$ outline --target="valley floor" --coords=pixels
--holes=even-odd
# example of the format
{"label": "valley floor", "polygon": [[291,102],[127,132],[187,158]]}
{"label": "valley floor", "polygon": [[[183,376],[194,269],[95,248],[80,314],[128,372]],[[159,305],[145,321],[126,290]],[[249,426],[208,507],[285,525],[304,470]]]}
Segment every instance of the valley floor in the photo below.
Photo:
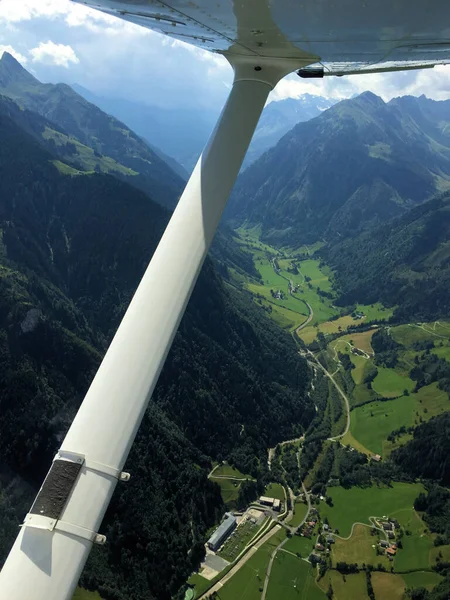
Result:
{"label": "valley floor", "polygon": [[[288,329],[304,343],[302,351],[316,374],[325,372],[328,392],[327,414],[332,421],[332,434],[304,479],[305,489],[299,479],[294,490],[287,483],[281,497],[291,495],[294,509],[273,520],[272,528],[258,543],[247,546],[247,553],[235,563],[231,573],[218,575],[208,593],[198,574],[191,581],[197,598],[213,597],[219,600],[316,600],[332,597],[338,600],[368,600],[368,585],[372,586],[376,600],[387,598],[404,599],[407,588],[422,587],[431,590],[442,578],[431,569],[438,559],[450,560],[450,546],[434,546],[435,534],[430,533],[420,514],[413,509],[413,502],[424,487],[419,483],[394,483],[390,486],[354,487],[345,489],[336,482],[328,485],[327,499],[310,491],[318,471],[323,469],[329,447],[337,441],[378,461],[389,458],[392,451],[409,440],[414,427],[445,411],[450,410],[450,401],[447,393],[439,389],[436,381],[417,387],[410,374],[425,352],[450,361],[450,322],[385,325],[394,311],[379,304],[369,306],[357,305],[347,310],[335,307],[332,274],[326,265],[314,256],[315,246],[281,251],[260,242],[254,232],[240,231],[241,245],[252,254],[261,279],[236,277],[236,284],[247,289],[262,308],[282,327]],[[245,476],[224,465],[211,474],[220,485],[225,503],[236,499],[241,481]],[[303,437],[278,446],[278,456],[273,448],[268,450],[269,466],[276,460],[283,471],[295,453],[300,468]],[[380,364],[372,346],[372,338],[378,330],[383,330],[396,342],[395,360]],[[309,561],[314,553],[327,560],[328,568],[323,572]],[[381,525],[389,519],[396,520],[391,540]],[[387,556],[383,545],[398,544],[392,557]],[[347,572],[338,564],[354,565],[354,571]],[[323,550],[315,545],[323,542]]]}

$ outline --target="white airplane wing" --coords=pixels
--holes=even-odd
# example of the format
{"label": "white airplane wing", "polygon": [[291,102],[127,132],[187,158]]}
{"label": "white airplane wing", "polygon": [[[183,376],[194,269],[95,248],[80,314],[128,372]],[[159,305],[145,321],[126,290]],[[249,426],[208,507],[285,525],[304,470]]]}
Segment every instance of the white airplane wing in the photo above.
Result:
{"label": "white airplane wing", "polygon": [[409,65],[415,68],[444,64],[450,60],[450,3],[443,0],[380,0],[376,1],[362,0],[264,0],[171,0],[165,2],[154,0],[74,0],[81,3],[214,52],[277,58],[310,58],[312,63],[322,63],[325,74],[340,74],[402,69]]}
{"label": "white airplane wing", "polygon": [[261,113],[271,90],[283,76],[297,69],[301,76],[319,76],[416,68],[444,63],[450,60],[450,2],[442,0],[236,0],[86,0],[87,5],[226,56],[235,69],[234,83],[217,125],[199,160],[137,291],[54,461],[0,574],[0,598],[11,600],[70,600],[93,543],[105,541],[98,530],[117,483],[129,479],[122,469],[178,327]]}

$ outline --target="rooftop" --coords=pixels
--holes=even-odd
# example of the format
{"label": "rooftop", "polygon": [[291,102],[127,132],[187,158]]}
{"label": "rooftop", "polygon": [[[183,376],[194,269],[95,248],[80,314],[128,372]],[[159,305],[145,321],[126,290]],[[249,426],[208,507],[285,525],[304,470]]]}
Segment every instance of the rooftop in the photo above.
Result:
{"label": "rooftop", "polygon": [[230,514],[221,524],[212,535],[208,541],[209,544],[214,545],[219,542],[222,536],[226,533],[233,527],[235,526],[236,522],[236,518]]}

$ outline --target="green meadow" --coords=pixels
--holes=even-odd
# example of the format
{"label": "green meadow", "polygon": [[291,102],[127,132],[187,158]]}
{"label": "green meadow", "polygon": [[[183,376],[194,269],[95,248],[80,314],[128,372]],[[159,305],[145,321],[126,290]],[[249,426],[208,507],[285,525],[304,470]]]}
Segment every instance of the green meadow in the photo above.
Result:
{"label": "green meadow", "polygon": [[332,528],[338,528],[341,536],[346,537],[350,535],[352,524],[358,522],[370,524],[369,516],[381,516],[385,515],[397,517],[397,512],[399,515],[398,519],[400,523],[407,520],[409,514],[400,511],[411,510],[415,499],[424,489],[421,484],[393,483],[391,487],[381,487],[374,486],[366,488],[355,487],[348,489],[337,487],[329,488],[329,494],[333,500],[333,507],[321,502],[320,511],[322,518],[327,517]]}

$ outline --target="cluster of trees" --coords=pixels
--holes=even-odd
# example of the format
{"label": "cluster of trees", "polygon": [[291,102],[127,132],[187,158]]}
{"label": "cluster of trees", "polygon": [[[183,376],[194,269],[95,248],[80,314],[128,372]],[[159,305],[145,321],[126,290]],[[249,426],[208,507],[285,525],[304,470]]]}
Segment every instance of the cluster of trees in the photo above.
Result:
{"label": "cluster of trees", "polygon": [[414,430],[413,439],[403,446],[395,450],[391,456],[392,460],[404,471],[415,477],[433,480],[444,485],[450,485],[450,465],[448,459],[450,452],[450,413],[447,412],[433,418],[428,422],[421,424]]}
{"label": "cluster of trees", "polygon": [[289,487],[296,493],[297,493],[301,485],[301,481],[299,469],[299,463],[297,454],[298,450],[296,446],[288,444],[283,446],[283,451],[282,462],[285,473],[285,480]]}
{"label": "cluster of trees", "polygon": [[422,355],[416,355],[414,360],[415,364],[410,372],[410,376],[416,383],[416,390],[417,390],[436,381],[438,382],[438,387],[444,391],[450,394],[450,364],[444,359],[439,357],[428,349]]}
{"label": "cluster of trees", "polygon": [[375,363],[379,366],[383,366],[389,368],[393,368],[396,366],[398,359],[398,353],[402,346],[396,342],[386,329],[381,328],[376,331],[372,337],[371,342],[372,347],[375,353]]}
{"label": "cluster of trees", "polygon": [[394,442],[398,439],[397,438],[403,435],[408,433],[412,433],[414,430],[414,426],[407,427],[403,425],[399,428],[395,430],[394,430],[387,436],[387,440],[393,442]]}

